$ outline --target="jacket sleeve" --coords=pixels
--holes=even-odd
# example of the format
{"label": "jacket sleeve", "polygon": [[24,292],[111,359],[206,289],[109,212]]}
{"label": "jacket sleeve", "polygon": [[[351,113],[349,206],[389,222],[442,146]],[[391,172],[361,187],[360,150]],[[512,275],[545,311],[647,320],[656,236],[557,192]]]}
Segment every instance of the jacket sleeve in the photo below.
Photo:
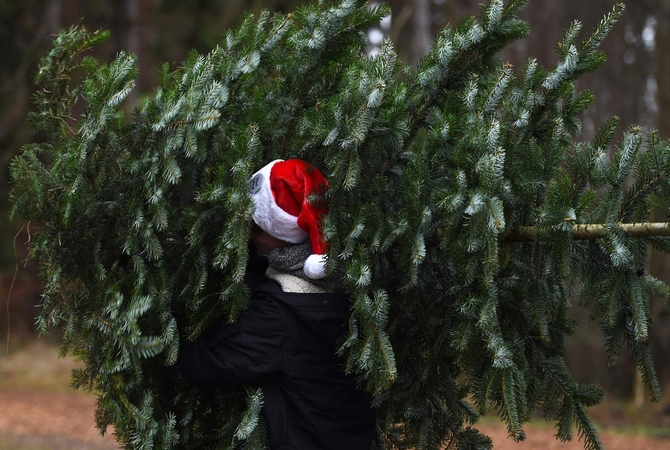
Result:
{"label": "jacket sleeve", "polygon": [[178,360],[179,369],[184,379],[196,387],[207,388],[233,386],[251,382],[271,374],[280,368],[284,338],[284,330],[281,307],[271,296],[253,296],[249,307],[242,312],[235,323],[222,325],[203,334],[194,341],[182,344]]}

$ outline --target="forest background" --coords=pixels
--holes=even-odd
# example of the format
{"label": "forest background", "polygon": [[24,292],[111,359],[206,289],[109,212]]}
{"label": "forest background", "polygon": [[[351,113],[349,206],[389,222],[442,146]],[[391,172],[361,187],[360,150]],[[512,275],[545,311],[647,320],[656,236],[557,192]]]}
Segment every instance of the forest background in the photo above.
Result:
{"label": "forest background", "polygon": [[[306,0],[0,0],[0,349],[8,351],[36,337],[34,319],[42,288],[34,261],[26,261],[26,244],[30,238],[29,224],[8,221],[9,163],[25,143],[41,140],[40,136],[31,134],[25,119],[32,106],[33,76],[39,59],[59,29],[81,24],[92,30],[109,29],[113,37],[96,48],[94,57],[109,62],[122,49],[138,55],[139,82],[130,97],[130,104],[153,94],[160,64],[166,62],[177,67],[191,49],[205,53],[222,39],[226,30],[235,24],[244,12],[256,13],[262,10],[291,12]],[[577,89],[594,91],[597,100],[583,115],[583,140],[589,140],[600,124],[612,115],[620,116],[621,132],[633,123],[645,129],[657,128],[664,139],[670,138],[670,0],[628,0],[625,14],[601,47],[609,58],[604,67],[579,79]],[[501,58],[520,68],[530,55],[547,67],[557,63],[553,46],[573,20],[580,20],[586,29],[593,29],[605,12],[611,10],[615,0],[532,0],[521,15],[533,28],[529,38],[518,41],[502,52]],[[624,355],[616,366],[608,367],[597,326],[589,321],[588,311],[575,306],[571,312],[580,325],[568,342],[566,361],[577,382],[599,384],[611,398],[634,401],[638,406],[646,401],[632,361]],[[389,33],[402,59],[414,64],[427,52],[437,31],[466,14],[477,14],[480,0],[390,0],[393,13]],[[650,340],[666,402],[670,388],[670,310],[661,299],[652,299],[653,324]],[[650,264],[652,275],[670,283],[670,259],[652,253]],[[50,334],[58,339],[58,329]]]}

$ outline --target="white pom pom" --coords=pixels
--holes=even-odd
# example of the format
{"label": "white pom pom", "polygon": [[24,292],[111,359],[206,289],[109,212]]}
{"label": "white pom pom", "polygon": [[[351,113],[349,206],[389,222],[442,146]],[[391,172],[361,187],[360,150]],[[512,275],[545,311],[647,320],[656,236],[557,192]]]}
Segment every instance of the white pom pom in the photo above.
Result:
{"label": "white pom pom", "polygon": [[312,254],[307,259],[304,264],[303,268],[304,272],[309,278],[314,279],[320,279],[326,277],[325,263],[326,265],[326,256],[322,255]]}

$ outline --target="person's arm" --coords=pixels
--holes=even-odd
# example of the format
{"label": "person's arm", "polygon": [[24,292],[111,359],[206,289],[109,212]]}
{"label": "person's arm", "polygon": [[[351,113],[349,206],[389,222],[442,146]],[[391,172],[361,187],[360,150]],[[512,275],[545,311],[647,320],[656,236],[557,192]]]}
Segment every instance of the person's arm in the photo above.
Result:
{"label": "person's arm", "polygon": [[239,385],[257,380],[278,370],[281,362],[284,331],[281,308],[274,299],[265,297],[252,298],[250,306],[241,313],[236,323],[222,325],[205,333],[193,342],[186,342],[181,346],[178,361],[178,365],[183,378],[196,387],[221,387]]}

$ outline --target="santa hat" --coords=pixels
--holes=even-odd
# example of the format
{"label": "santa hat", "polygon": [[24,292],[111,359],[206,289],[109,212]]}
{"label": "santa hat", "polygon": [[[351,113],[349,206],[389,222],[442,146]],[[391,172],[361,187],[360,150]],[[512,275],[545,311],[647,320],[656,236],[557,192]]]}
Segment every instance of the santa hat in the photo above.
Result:
{"label": "santa hat", "polygon": [[301,160],[274,160],[254,174],[249,182],[249,192],[255,204],[253,220],[263,230],[276,238],[295,244],[311,241],[312,253],[304,264],[303,269],[308,278],[319,279],[326,276],[325,265],[327,244],[323,241],[320,226],[320,218],[327,212],[323,200],[308,202],[308,197],[315,195],[322,195],[328,186],[326,179],[318,169]]}

